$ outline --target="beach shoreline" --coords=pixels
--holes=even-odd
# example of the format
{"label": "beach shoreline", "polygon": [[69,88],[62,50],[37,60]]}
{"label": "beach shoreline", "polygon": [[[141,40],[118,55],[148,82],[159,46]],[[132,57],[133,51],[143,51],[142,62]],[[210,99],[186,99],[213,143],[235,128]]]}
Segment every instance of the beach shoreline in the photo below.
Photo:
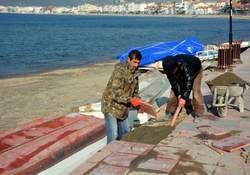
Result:
{"label": "beach shoreline", "polygon": [[[219,14],[203,15],[176,15],[178,14],[174,15],[156,14],[121,14],[105,13],[99,14],[101,13],[95,13],[77,14],[63,14],[65,13],[59,14],[52,14],[34,13],[23,13],[14,12],[10,13],[1,13],[4,14],[13,14],[30,15],[56,15],[61,16],[59,15],[72,16],[117,16],[122,17],[120,16],[129,17],[158,17],[175,18],[195,18],[199,19],[206,18],[229,18],[229,15],[225,14],[217,15]],[[232,17],[234,19],[239,19],[250,20],[250,15],[239,15],[233,14]]]}
{"label": "beach shoreline", "polygon": [[[159,15],[153,14],[155,15],[147,14],[97,14],[91,13],[93,14],[86,14],[82,16],[123,16],[127,17],[131,16],[140,17],[158,17],[177,18],[198,18],[196,19],[203,18],[229,18],[229,15],[198,15],[165,15],[157,14]],[[232,18],[235,19],[243,19],[250,20],[250,15],[237,15],[233,14]]]}
{"label": "beach shoreline", "polygon": [[49,118],[56,116],[65,115],[74,112],[72,109],[86,104],[100,101],[102,93],[113,70],[114,64],[118,62],[118,60],[110,60],[104,62],[76,67],[70,68],[60,69],[39,73],[15,77],[0,79],[0,96],[1,100],[0,105],[0,130],[3,130],[17,127],[19,124],[31,121],[37,118]]}

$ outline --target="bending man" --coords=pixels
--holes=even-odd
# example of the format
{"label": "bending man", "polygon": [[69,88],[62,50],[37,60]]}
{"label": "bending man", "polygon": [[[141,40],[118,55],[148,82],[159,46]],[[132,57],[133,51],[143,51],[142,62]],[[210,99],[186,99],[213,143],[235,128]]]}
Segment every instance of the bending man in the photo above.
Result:
{"label": "bending man", "polygon": [[[187,114],[191,114],[194,119],[194,122],[197,122],[204,112],[203,99],[201,92],[201,88],[202,70],[201,61],[197,57],[190,55],[186,55],[182,54],[182,55],[171,56],[167,56],[163,61],[163,66],[164,72],[167,76],[170,82],[172,89],[170,95],[170,100],[167,105],[166,109],[166,113],[167,117],[168,117],[174,113],[178,105],[185,107]],[[189,97],[192,90],[193,97],[192,102]]]}

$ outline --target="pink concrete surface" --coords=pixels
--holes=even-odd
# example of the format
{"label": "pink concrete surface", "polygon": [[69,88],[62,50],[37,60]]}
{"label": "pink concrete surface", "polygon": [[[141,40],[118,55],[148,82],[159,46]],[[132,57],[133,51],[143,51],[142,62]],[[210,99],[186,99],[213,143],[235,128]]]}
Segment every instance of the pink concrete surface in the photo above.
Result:
{"label": "pink concrete surface", "polygon": [[87,160],[87,162],[94,163],[98,163],[102,161],[104,159],[111,154],[113,153],[110,151],[100,150],[102,151],[98,151],[97,153]]}
{"label": "pink concrete surface", "polygon": [[217,136],[224,135],[230,132],[230,130],[223,128],[214,126],[204,125],[206,126],[202,125],[204,126],[199,126],[198,129],[201,133],[206,134]]}
{"label": "pink concrete surface", "polygon": [[152,158],[154,159],[150,159],[144,162],[139,164],[138,168],[150,170],[159,171],[167,173],[170,173],[171,171],[175,166],[178,162],[178,160],[171,159],[165,158]]}
{"label": "pink concrete surface", "polygon": [[97,167],[91,171],[88,175],[123,175],[128,174],[126,173],[130,170],[129,169],[125,167],[121,167],[115,166],[104,164],[99,164],[98,167]]}
{"label": "pink concrete surface", "polygon": [[68,175],[81,175],[89,173],[89,172],[98,164],[94,163],[87,162],[82,164],[72,172]]}
{"label": "pink concrete surface", "polygon": [[116,166],[129,167],[132,161],[136,159],[138,156],[139,155],[124,153],[119,153],[115,152],[117,153],[113,153],[104,159],[103,162],[107,164]]}
{"label": "pink concrete surface", "polygon": [[105,147],[104,150],[108,150],[108,151],[124,153],[140,155],[143,154],[147,154],[150,150],[154,148],[155,145],[147,144],[136,143],[132,142],[118,141],[113,141],[113,142]]}
{"label": "pink concrete surface", "polygon": [[236,136],[232,136],[221,140],[213,141],[212,145],[215,147],[225,151],[231,152],[247,146],[250,146],[250,139],[245,138]]}
{"label": "pink concrete surface", "polygon": [[157,153],[157,157],[167,158],[176,159],[174,160],[179,160],[184,153],[188,151],[187,149],[174,147],[165,146],[161,144],[158,144],[153,150]]}

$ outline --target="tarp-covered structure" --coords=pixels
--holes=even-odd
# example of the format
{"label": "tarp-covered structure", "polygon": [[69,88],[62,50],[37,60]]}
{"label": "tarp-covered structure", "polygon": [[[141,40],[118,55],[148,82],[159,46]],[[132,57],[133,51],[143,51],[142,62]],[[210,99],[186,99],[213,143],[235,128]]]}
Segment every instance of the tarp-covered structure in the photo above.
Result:
{"label": "tarp-covered structure", "polygon": [[164,57],[169,56],[174,56],[180,54],[185,54],[194,55],[196,52],[204,50],[204,46],[200,41],[195,38],[188,38],[184,40],[183,40],[167,42],[161,42],[147,45],[142,47],[130,48],[120,55],[119,54],[116,58],[120,60],[120,61],[124,61],[127,60],[129,52],[134,49],[139,50],[142,54],[142,59],[140,65],[141,66],[142,66],[156,62],[162,60]]}

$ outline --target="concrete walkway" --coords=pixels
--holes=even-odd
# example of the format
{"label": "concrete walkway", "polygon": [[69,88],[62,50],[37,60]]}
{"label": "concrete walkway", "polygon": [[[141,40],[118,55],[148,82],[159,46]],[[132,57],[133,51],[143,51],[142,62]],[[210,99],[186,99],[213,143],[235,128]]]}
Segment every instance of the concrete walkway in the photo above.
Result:
{"label": "concrete walkway", "polygon": [[[91,158],[85,162],[70,174],[74,174],[115,175],[131,174],[130,175],[149,175],[159,174],[182,175],[250,175],[250,163],[245,163],[245,159],[241,155],[242,150],[240,149],[230,152],[222,151],[211,146],[211,144],[220,145],[223,138],[218,138],[221,136],[208,137],[220,133],[231,133],[224,139],[232,138],[234,143],[242,139],[250,143],[250,90],[248,90],[244,97],[244,103],[245,105],[244,112],[239,112],[237,107],[230,106],[227,117],[223,118],[217,117],[208,110],[202,122],[198,124],[194,124],[191,117],[186,117],[175,129],[169,136],[156,145],[145,144],[120,141],[116,141],[106,147],[98,152]],[[250,80],[250,48],[240,56],[243,63],[238,65],[233,69],[233,73],[248,81]],[[211,103],[212,95],[205,81],[213,79],[224,72],[209,72],[203,79],[202,89],[205,100],[205,103]],[[208,135],[200,134],[206,130]],[[250,150],[248,146],[246,149]]]}

